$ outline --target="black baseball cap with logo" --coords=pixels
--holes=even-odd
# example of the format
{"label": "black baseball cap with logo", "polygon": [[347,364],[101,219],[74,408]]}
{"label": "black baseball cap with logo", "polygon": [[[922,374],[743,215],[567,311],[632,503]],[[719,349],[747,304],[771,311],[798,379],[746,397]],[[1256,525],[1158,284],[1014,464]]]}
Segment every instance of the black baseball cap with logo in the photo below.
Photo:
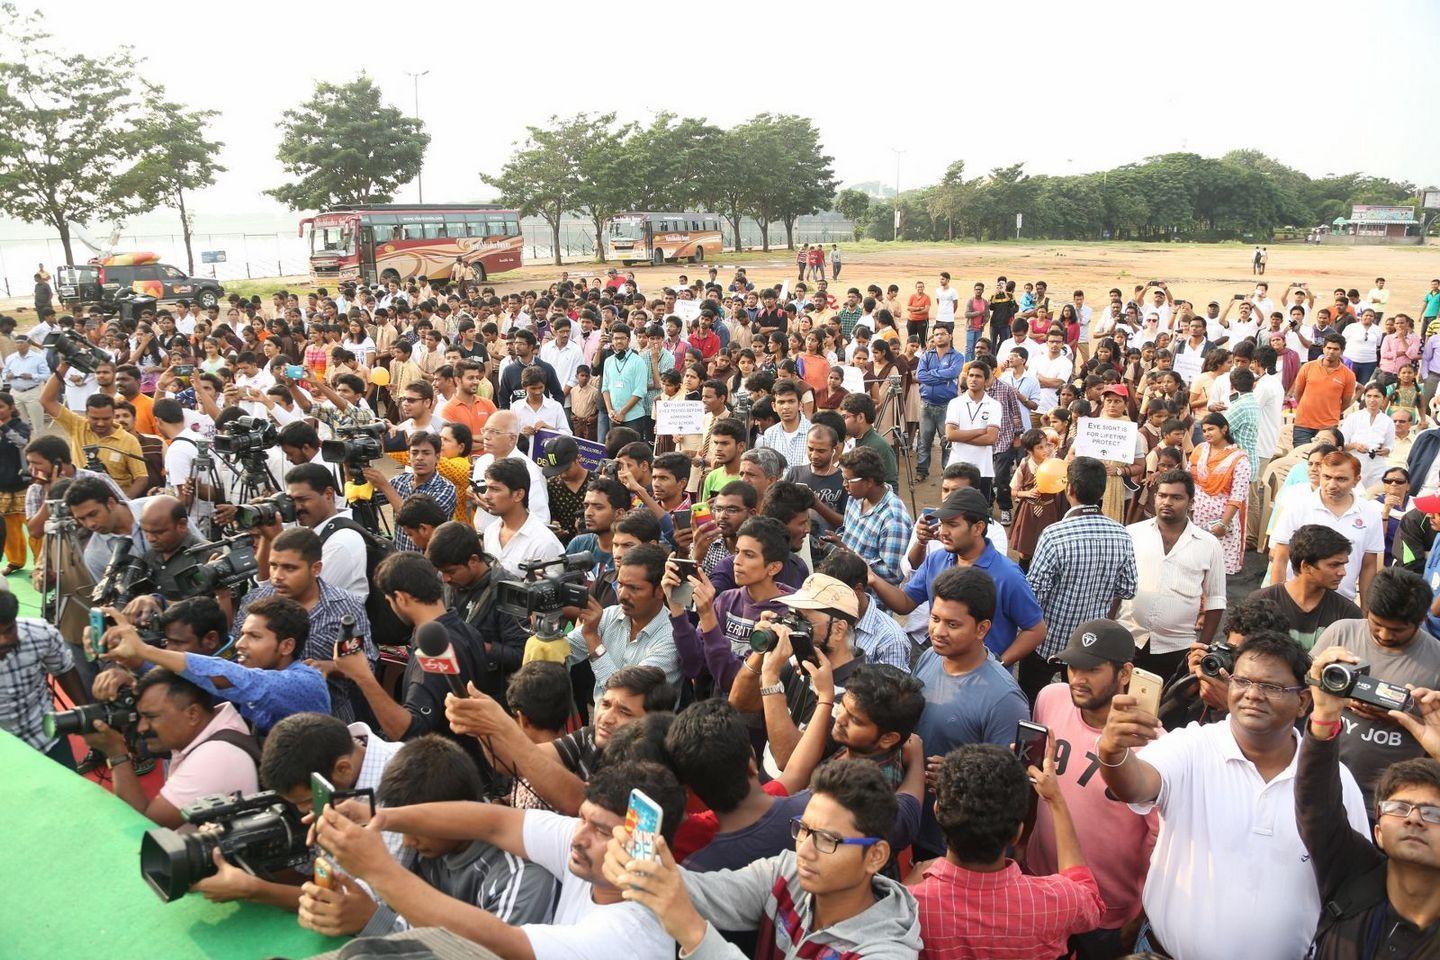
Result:
{"label": "black baseball cap with logo", "polygon": [[932,515],[939,520],[967,514],[989,516],[991,507],[981,491],[968,487],[957,489],[946,497]]}
{"label": "black baseball cap with logo", "polygon": [[552,438],[546,447],[545,454],[540,458],[541,473],[548,478],[557,476],[567,470],[579,457],[579,446],[573,438],[564,435]]}
{"label": "black baseball cap with logo", "polygon": [[1115,621],[1101,618],[1081,623],[1072,633],[1066,647],[1052,658],[1050,662],[1090,669],[1107,662],[1118,665],[1133,662],[1136,650],[1134,638],[1128,630]]}

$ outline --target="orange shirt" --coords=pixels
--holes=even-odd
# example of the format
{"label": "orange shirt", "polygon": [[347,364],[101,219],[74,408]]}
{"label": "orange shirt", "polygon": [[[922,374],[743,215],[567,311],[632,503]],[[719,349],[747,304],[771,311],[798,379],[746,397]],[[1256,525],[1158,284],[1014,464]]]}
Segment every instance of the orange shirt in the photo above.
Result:
{"label": "orange shirt", "polygon": [[1308,362],[1301,367],[1295,385],[1295,391],[1299,398],[1295,413],[1295,425],[1309,429],[1318,429],[1338,425],[1344,404],[1352,394],[1356,385],[1356,378],[1353,372],[1342,363],[1334,370],[1324,367],[1322,359]]}
{"label": "orange shirt", "polygon": [[136,432],[143,434],[157,435],[158,432],[153,414],[153,398],[141,393],[129,401],[136,409]]}
{"label": "orange shirt", "polygon": [[447,422],[457,422],[465,424],[471,431],[477,443],[482,429],[489,416],[497,411],[495,404],[486,398],[477,396],[472,403],[466,402],[461,395],[457,395],[440,410],[440,416]]}
{"label": "orange shirt", "polygon": [[924,294],[915,294],[910,297],[907,306],[909,320],[916,322],[928,320],[931,304],[931,298]]}

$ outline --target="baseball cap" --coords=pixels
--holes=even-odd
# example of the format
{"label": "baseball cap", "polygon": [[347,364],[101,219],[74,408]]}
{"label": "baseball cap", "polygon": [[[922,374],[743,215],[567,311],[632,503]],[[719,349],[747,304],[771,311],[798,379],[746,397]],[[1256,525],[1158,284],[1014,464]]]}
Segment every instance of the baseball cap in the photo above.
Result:
{"label": "baseball cap", "polygon": [[572,437],[562,435],[551,439],[540,462],[542,474],[548,478],[557,476],[565,471],[578,459],[579,453],[578,445]]}
{"label": "baseball cap", "polygon": [[937,519],[945,519],[966,514],[979,514],[988,516],[990,512],[989,503],[981,492],[973,488],[966,487],[955,491],[948,495],[933,515]]}
{"label": "baseball cap", "polygon": [[780,602],[796,609],[809,609],[841,614],[853,620],[859,617],[858,599],[853,589],[834,577],[816,573],[807,577],[798,591],[776,598]]}
{"label": "baseball cap", "polygon": [[1418,509],[1427,514],[1440,514],[1440,494],[1433,494],[1414,498],[1414,506]]}
{"label": "baseball cap", "polygon": [[1133,661],[1136,648],[1134,638],[1128,630],[1115,621],[1103,618],[1088,621],[1075,628],[1066,647],[1051,658],[1051,662],[1087,669],[1106,663],[1122,664]]}
{"label": "baseball cap", "polygon": [[1123,384],[1113,384],[1105,386],[1102,390],[1102,397],[1107,394],[1114,394],[1123,397],[1128,398],[1130,394],[1127,386]]}

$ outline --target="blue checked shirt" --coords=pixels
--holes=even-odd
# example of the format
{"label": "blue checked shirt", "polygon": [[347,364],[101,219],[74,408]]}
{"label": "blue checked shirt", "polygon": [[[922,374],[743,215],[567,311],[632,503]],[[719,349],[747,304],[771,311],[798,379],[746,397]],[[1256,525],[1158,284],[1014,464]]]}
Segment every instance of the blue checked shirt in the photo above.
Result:
{"label": "blue checked shirt", "polygon": [[[294,713],[307,712],[331,713],[331,703],[324,676],[315,668],[296,660],[283,670],[249,668],[225,659],[187,652],[181,675],[216,697],[233,703],[242,716],[262,735],[281,719]],[[224,678],[228,685],[222,689],[215,682],[219,678]]]}
{"label": "blue checked shirt", "polygon": [[809,463],[808,459],[807,442],[808,432],[812,424],[802,413],[796,432],[791,436],[785,432],[783,422],[779,422],[766,429],[757,442],[757,447],[770,447],[781,453],[790,467],[807,467]]}
{"label": "blue checked shirt", "polygon": [[1047,659],[1062,650],[1076,627],[1089,620],[1109,617],[1113,601],[1133,598],[1137,585],[1137,569],[1133,543],[1124,526],[1100,513],[1098,507],[1075,507],[1041,534],[1026,578],[1043,610],[1048,632],[1037,653]]}
{"label": "blue checked shirt", "polygon": [[73,649],[53,625],[38,619],[20,617],[16,619],[17,646],[0,660],[0,730],[7,731],[41,752],[49,751],[56,739],[46,736],[42,729],[45,712],[56,709],[45,676],[58,677],[74,669]]}
{"label": "blue checked shirt", "polygon": [[1259,465],[1258,446],[1259,407],[1253,392],[1240,395],[1228,408],[1224,414],[1230,426],[1233,440],[1248,456],[1252,465]]}
{"label": "blue checked shirt", "polygon": [[903,582],[901,563],[908,545],[912,522],[903,502],[892,490],[887,490],[885,497],[868,512],[862,512],[867,505],[866,501],[852,496],[846,506],[843,527],[839,532],[842,543],[865,560],[879,577],[897,586]]}
{"label": "blue checked shirt", "polygon": [[911,669],[911,651],[914,646],[897,621],[886,613],[872,596],[865,612],[853,629],[855,646],[864,652],[866,662],[889,664],[909,673]]}
{"label": "blue checked shirt", "polygon": [[[447,519],[453,516],[456,504],[457,494],[453,484],[437,472],[433,474],[429,480],[417,487],[414,473],[407,471],[394,478],[391,482],[392,487],[402,500],[416,493],[427,494],[435,499],[444,512]],[[397,524],[394,535],[394,543],[397,551],[414,551],[418,549],[414,542]]]}

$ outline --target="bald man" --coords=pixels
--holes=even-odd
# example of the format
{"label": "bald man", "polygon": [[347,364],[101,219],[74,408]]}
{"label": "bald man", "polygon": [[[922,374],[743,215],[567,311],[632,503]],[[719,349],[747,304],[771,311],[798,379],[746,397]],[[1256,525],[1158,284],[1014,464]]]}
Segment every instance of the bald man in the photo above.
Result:
{"label": "bald man", "polygon": [[154,593],[137,597],[127,604],[124,611],[133,622],[143,624],[161,611],[161,598],[170,601],[181,599],[191,593],[176,583],[179,574],[204,562],[208,558],[200,553],[186,553],[193,547],[206,542],[191,526],[187,509],[178,498],[166,494],[131,501],[128,507],[137,518],[145,549],[142,558],[154,587]]}
{"label": "bald man", "polygon": [[[477,437],[484,452],[475,461],[472,471],[472,481],[483,484],[486,470],[495,460],[510,457],[526,464],[531,481],[527,507],[530,514],[548,525],[551,521],[546,480],[536,463],[516,448],[519,432],[519,423],[516,414],[510,410],[500,410],[489,416]],[[481,505],[476,511],[474,525],[481,533],[499,519],[486,511]]]}

